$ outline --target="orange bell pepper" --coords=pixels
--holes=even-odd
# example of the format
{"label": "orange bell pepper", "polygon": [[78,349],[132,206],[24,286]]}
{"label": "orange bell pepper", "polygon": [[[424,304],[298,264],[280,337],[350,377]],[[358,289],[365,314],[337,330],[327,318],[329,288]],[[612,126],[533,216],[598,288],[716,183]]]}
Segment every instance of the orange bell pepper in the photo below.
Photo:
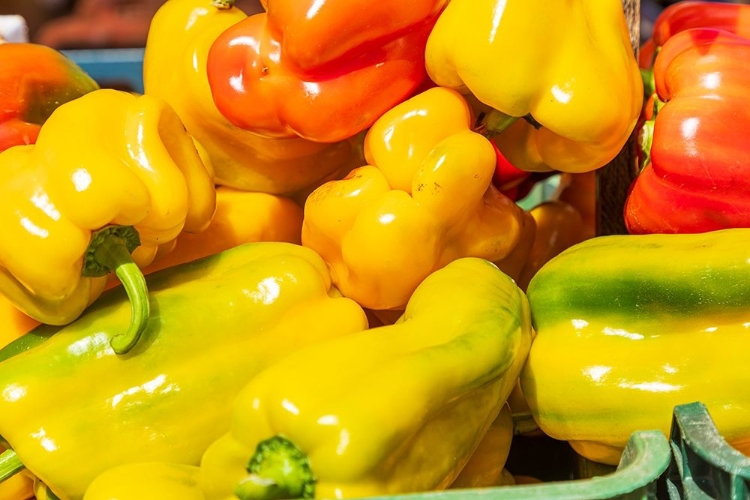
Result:
{"label": "orange bell pepper", "polygon": [[315,250],[328,262],[334,283],[344,295],[371,309],[402,309],[417,285],[432,272],[461,257],[479,257],[495,262],[507,258],[523,241],[533,220],[514,202],[500,193],[491,183],[496,164],[495,150],[487,139],[471,130],[473,118],[466,101],[458,92],[444,88],[432,88],[400,104],[383,115],[370,129],[365,139],[365,155],[369,164],[353,171],[343,180],[326,183],[311,194],[306,203],[302,232],[302,244]]}
{"label": "orange bell pepper", "polygon": [[353,136],[369,127],[385,112],[411,95],[427,81],[424,56],[427,37],[447,0],[414,0],[407,2],[396,0],[278,0],[269,4],[267,12],[251,16],[227,29],[214,43],[208,55],[207,71],[213,97],[217,107],[228,120],[238,127],[271,137],[301,137],[318,142],[337,142]]}
{"label": "orange bell pepper", "polygon": [[57,107],[67,102],[98,88],[97,84],[79,67],[58,51],[42,45],[27,43],[7,43],[0,40],[0,129],[0,152],[14,145],[35,143],[41,126]]}

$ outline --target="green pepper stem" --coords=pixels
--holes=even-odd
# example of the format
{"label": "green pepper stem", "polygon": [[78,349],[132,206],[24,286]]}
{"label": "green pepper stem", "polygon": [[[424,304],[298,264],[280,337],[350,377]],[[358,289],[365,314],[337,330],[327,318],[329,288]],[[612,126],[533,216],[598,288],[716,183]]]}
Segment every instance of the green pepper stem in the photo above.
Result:
{"label": "green pepper stem", "polygon": [[0,483],[11,477],[25,468],[24,464],[20,460],[13,449],[9,449],[0,454]]}
{"label": "green pepper stem", "polygon": [[482,122],[486,137],[490,138],[501,133],[509,127],[520,118],[508,115],[492,108],[485,116]]}
{"label": "green pepper stem", "polygon": [[643,160],[640,169],[641,169],[651,162],[651,149],[652,149],[655,119],[645,121],[639,132],[638,137],[639,146],[643,154]]}
{"label": "green pepper stem", "polygon": [[270,500],[304,498],[314,498],[316,478],[313,473],[306,455],[290,441],[282,436],[275,436],[259,443],[247,466],[247,470],[250,474],[239,483],[235,490],[235,495],[241,500]]}
{"label": "green pepper stem", "polygon": [[211,5],[216,8],[220,10],[225,10],[230,9],[234,6],[235,2],[235,0],[212,0]]}
{"label": "green pepper stem", "polygon": [[149,294],[144,276],[139,268],[132,258],[131,253],[140,243],[137,231],[129,226],[111,226],[94,233],[84,259],[83,276],[101,276],[113,271],[123,285],[131,305],[131,322],[128,329],[125,333],[115,335],[110,342],[112,349],[118,354],[124,354],[134,347],[146,327],[150,314]]}
{"label": "green pepper stem", "polygon": [[644,92],[643,93],[646,100],[655,92],[655,80],[654,76],[653,67],[647,69],[641,68],[640,72],[643,83]]}

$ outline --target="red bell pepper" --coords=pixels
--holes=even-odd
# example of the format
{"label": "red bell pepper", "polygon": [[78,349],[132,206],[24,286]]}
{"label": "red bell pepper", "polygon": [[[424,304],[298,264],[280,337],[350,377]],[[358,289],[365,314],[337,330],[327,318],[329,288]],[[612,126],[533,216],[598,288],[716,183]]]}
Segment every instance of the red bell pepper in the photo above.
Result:
{"label": "red bell pepper", "polygon": [[750,74],[747,70],[747,62],[750,58],[750,40],[726,31],[707,28],[697,28],[679,32],[667,41],[657,56],[654,67],[656,91],[662,103],[654,119],[649,159],[631,187],[625,206],[625,222],[630,233],[696,233],[735,227],[750,227],[750,149],[747,138],[750,134],[750,109],[747,105],[750,92]]}
{"label": "red bell pepper", "polygon": [[731,3],[707,1],[681,1],[666,7],[659,15],[655,21],[653,32],[651,38],[641,45],[639,63],[642,68],[651,67],[658,49],[664,45],[668,39],[680,32],[688,29],[705,27],[726,30],[744,37],[750,37],[750,5]]}
{"label": "red bell pepper", "polygon": [[46,46],[28,43],[0,43],[0,113],[0,152],[14,145],[31,144],[35,142],[41,126],[57,107],[86,93],[98,88],[97,84],[79,67],[61,53]]}
{"label": "red bell pepper", "polygon": [[268,3],[268,12],[252,15],[229,28],[213,43],[208,56],[207,73],[214,101],[221,113],[236,126],[270,137],[300,137],[319,142],[336,142],[353,136],[367,128],[386,111],[412,95],[427,79],[424,56],[427,37],[447,0],[358,0],[276,0]]}

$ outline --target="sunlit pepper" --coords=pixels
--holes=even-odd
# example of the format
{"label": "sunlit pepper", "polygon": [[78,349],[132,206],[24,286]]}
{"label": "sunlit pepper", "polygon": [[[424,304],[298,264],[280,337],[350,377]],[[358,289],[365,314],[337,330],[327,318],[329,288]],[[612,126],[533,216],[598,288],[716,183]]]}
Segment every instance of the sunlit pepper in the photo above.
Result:
{"label": "sunlit pepper", "polygon": [[79,67],[69,59],[56,50],[42,45],[27,43],[3,43],[0,38],[0,127],[0,152],[14,145],[35,143],[41,126],[58,106],[98,88],[97,84]]}
{"label": "sunlit pepper", "polygon": [[353,498],[444,489],[452,483],[502,408],[517,379],[532,340],[527,300],[512,280],[487,261],[465,257],[452,262],[425,278],[411,298],[404,314],[396,324],[359,332],[296,351],[253,378],[235,399],[231,430],[208,448],[201,461],[201,484],[208,500],[291,498]]}
{"label": "sunlit pepper", "polygon": [[325,181],[343,176],[361,163],[361,136],[332,144],[316,143],[298,138],[268,138],[237,128],[221,115],[213,101],[206,74],[206,62],[210,46],[222,31],[248,17],[236,7],[221,9],[213,6],[210,0],[168,0],[152,19],[144,57],[144,88],[146,94],[162,98],[174,108],[189,132],[205,149],[215,170],[216,183],[244,190],[303,197]]}
{"label": "sunlit pepper", "polygon": [[385,112],[410,96],[427,81],[424,62],[424,51],[427,38],[446,0],[358,0],[278,0],[269,3],[267,13],[253,15],[229,28],[213,43],[208,58],[208,78],[214,100],[219,110],[236,126],[272,137],[301,137],[320,142],[335,142],[351,137],[366,129]]}
{"label": "sunlit pepper", "polygon": [[391,109],[372,126],[365,139],[365,153],[369,165],[354,170],[343,180],[329,182],[313,192],[306,202],[302,233],[303,244],[317,251],[329,263],[334,281],[344,295],[371,309],[402,309],[418,284],[432,272],[460,257],[474,256],[497,262],[510,255],[522,239],[527,223],[532,222],[515,203],[500,193],[492,184],[496,161],[495,151],[487,139],[471,130],[473,120],[467,103],[456,91],[443,88],[432,88]]}
{"label": "sunlit pepper", "polygon": [[333,287],[324,261],[308,248],[287,243],[267,242],[243,245],[191,263],[166,269],[148,276],[151,300],[155,307],[141,341],[126,357],[116,355],[108,343],[130,309],[122,288],[109,291],[78,320],[61,328],[42,326],[0,350],[0,393],[9,396],[0,398],[0,433],[13,449],[0,454],[0,478],[26,467],[62,500],[80,500],[89,484],[107,469],[134,462],[165,462],[197,465],[205,449],[230,428],[231,405],[241,388],[264,368],[297,349],[368,328],[365,314],[355,302],[345,298]]}
{"label": "sunlit pepper", "polygon": [[746,104],[750,83],[746,62],[750,56],[750,40],[726,31],[704,28],[681,31],[669,39],[657,56],[654,68],[656,90],[662,103],[653,121],[652,137],[644,127],[644,146],[648,152],[646,164],[634,182],[625,204],[625,223],[630,233],[694,233],[733,227],[750,227],[750,174],[745,167],[750,163],[750,149],[746,140],[750,132],[750,117]]}
{"label": "sunlit pepper", "polygon": [[149,314],[148,295],[140,268],[151,263],[161,245],[169,245],[183,231],[201,231],[210,223],[215,207],[215,193],[210,172],[202,162],[191,138],[172,109],[160,99],[111,90],[97,90],[60,106],[44,124],[35,145],[15,146],[0,153],[0,168],[4,179],[0,186],[0,227],[4,228],[5,236],[0,244],[0,291],[24,313],[43,323],[61,325],[72,321],[103,292],[109,272],[114,272],[123,283],[131,299],[133,312],[129,329],[113,339],[113,348],[123,353],[131,348],[144,328]]}
{"label": "sunlit pepper", "polygon": [[95,478],[86,490],[83,500],[204,500],[204,496],[200,487],[200,470],[197,466],[159,462],[150,462],[146,463],[131,463],[109,469]]}
{"label": "sunlit pepper", "polygon": [[[279,242],[300,243],[303,213],[302,208],[290,199],[264,193],[241,191],[221,186],[216,189],[216,210],[209,226],[199,233],[181,233],[174,241],[174,247],[161,249],[153,263],[143,268],[142,273],[146,274],[218,253],[244,243],[257,242]],[[28,332],[40,324],[19,310],[8,299],[0,295],[0,347]],[[119,280],[110,276],[107,287],[118,286]]]}
{"label": "sunlit pepper", "polygon": [[554,170],[574,172],[590,171],[604,166],[618,154],[634,129],[642,104],[642,82],[631,44],[621,0],[586,0],[575,2],[551,2],[544,0],[452,0],[444,10],[430,35],[426,48],[426,62],[428,73],[437,84],[473,94],[482,102],[494,108],[485,121],[489,131],[499,131],[515,120],[507,129],[494,138],[506,158],[517,168],[532,171]]}

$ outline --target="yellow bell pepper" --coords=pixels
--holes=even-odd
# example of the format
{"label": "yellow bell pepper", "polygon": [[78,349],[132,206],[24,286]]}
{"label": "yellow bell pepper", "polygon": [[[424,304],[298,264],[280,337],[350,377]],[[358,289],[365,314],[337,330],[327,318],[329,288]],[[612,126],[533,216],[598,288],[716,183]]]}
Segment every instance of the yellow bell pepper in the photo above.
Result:
{"label": "yellow bell pepper", "polygon": [[201,484],[208,500],[279,498],[351,498],[443,489],[452,483],[500,411],[515,384],[531,344],[531,320],[525,295],[510,278],[484,259],[461,258],[430,275],[413,294],[401,319],[394,325],[365,330],[299,350],[261,372],[245,386],[235,399],[231,431],[211,444],[201,460]]}
{"label": "yellow bell pepper", "polygon": [[199,467],[187,465],[158,462],[125,464],[108,470],[104,472],[91,482],[84,495],[82,500],[205,500],[199,483],[200,473]]}
{"label": "yellow bell pepper", "polygon": [[[209,227],[199,233],[182,233],[175,239],[173,248],[161,247],[154,262],[141,270],[146,274],[211,255],[250,242],[284,242],[300,244],[303,213],[302,208],[290,199],[264,193],[239,191],[231,188],[221,186],[216,189],[216,210]],[[40,323],[22,312],[5,297],[0,295],[0,348],[30,331]],[[116,278],[110,277],[107,289],[116,286],[120,283]]]}
{"label": "yellow bell pepper", "polygon": [[429,37],[426,49],[426,64],[429,75],[439,85],[474,94],[479,100],[495,110],[488,115],[485,123],[490,132],[498,132],[512,122],[509,128],[495,137],[496,143],[505,157],[516,167],[528,171],[556,170],[570,172],[590,171],[602,167],[615,157],[627,141],[638,119],[642,103],[642,81],[632,47],[621,0],[584,0],[573,2],[550,2],[546,0],[452,0],[441,15]]}
{"label": "yellow bell pepper", "polygon": [[458,258],[470,256],[498,261],[508,256],[518,245],[530,220],[516,204],[498,191],[491,183],[496,163],[496,154],[489,140],[471,130],[473,120],[468,104],[458,92],[444,88],[432,88],[389,110],[370,129],[365,139],[365,154],[369,165],[354,170],[343,180],[329,182],[314,191],[306,201],[302,233],[302,244],[317,251],[329,264],[334,282],[344,295],[371,309],[402,309],[418,284],[431,273]]}
{"label": "yellow bell pepper", "polygon": [[124,290],[118,288],[101,297],[78,321],[61,328],[44,326],[0,350],[0,432],[11,448],[0,455],[0,480],[26,468],[62,500],[80,500],[93,480],[108,469],[133,462],[165,462],[197,466],[208,445],[230,430],[232,403],[242,388],[259,372],[297,349],[368,328],[363,309],[333,288],[324,261],[310,249],[289,243],[265,242],[245,244],[207,258],[148,275],[154,311],[141,341],[127,357],[117,356],[107,344],[113,331],[129,312]]}
{"label": "yellow bell pepper", "polygon": [[23,471],[0,483],[0,500],[26,500],[34,498],[34,477],[26,471]]}
{"label": "yellow bell pepper", "polygon": [[151,263],[160,247],[169,244],[183,231],[200,232],[209,225],[215,209],[215,192],[210,169],[204,165],[192,140],[175,112],[161,99],[111,90],[97,90],[58,107],[42,127],[36,144],[12,147],[0,153],[0,168],[5,179],[0,185],[0,227],[4,228],[5,236],[0,244],[0,291],[23,312],[42,323],[61,325],[72,321],[102,293],[107,281],[107,275],[113,270],[125,286],[132,303],[131,325],[128,331],[114,338],[112,345],[117,352],[125,352],[133,346],[145,326],[149,313],[148,293],[139,268]]}
{"label": "yellow bell pepper", "polygon": [[214,6],[210,0],[168,0],[153,17],[149,31],[144,58],[144,88],[146,94],[161,97],[172,106],[183,121],[187,129],[207,151],[216,172],[216,183],[244,190],[303,197],[325,181],[343,176],[361,163],[361,137],[331,144],[316,143],[299,138],[268,138],[241,129],[233,125],[219,112],[214,103],[206,74],[206,63],[209,49],[218,36],[230,26],[248,17],[240,9],[233,7],[224,9]]}
{"label": "yellow bell pepper", "polygon": [[449,488],[453,489],[493,487],[514,484],[514,480],[508,471],[503,468],[508,458],[514,433],[514,424],[510,406],[506,403],[482,439],[477,448],[465,466]]}

